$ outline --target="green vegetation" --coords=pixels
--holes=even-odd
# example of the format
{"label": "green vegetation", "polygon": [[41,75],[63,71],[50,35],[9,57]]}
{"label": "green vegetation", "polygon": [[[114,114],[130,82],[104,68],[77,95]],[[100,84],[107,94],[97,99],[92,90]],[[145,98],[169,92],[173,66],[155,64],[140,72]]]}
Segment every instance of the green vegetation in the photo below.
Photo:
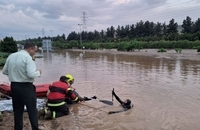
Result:
{"label": "green vegetation", "polygon": [[158,52],[168,52],[163,48],[162,48],[157,51]]}
{"label": "green vegetation", "polygon": [[11,37],[6,37],[3,39],[4,40],[0,42],[0,66],[3,66],[5,64],[6,60],[6,58],[11,54],[9,53],[13,53],[17,51],[17,45],[13,38]]}
{"label": "green vegetation", "polygon": [[6,58],[10,55],[8,54],[10,53],[0,52],[0,66],[3,66],[5,64],[6,60]]}
{"label": "green vegetation", "polygon": [[[115,29],[112,25],[105,30],[97,31],[97,30],[86,32],[88,31],[83,31],[79,33],[72,31],[66,38],[65,34],[54,36],[56,37],[41,37],[30,39],[31,38],[22,41],[18,41],[19,44],[23,44],[27,42],[31,42],[35,43],[40,47],[42,46],[41,39],[52,39],[53,43],[52,42],[53,47],[64,49],[71,49],[75,48],[84,49],[111,49],[115,48],[119,51],[139,51],[142,49],[156,49],[160,48],[157,52],[165,52],[165,49],[175,49],[176,53],[181,53],[183,49],[197,49],[198,54],[200,51],[200,18],[194,21],[188,16],[183,20],[182,25],[178,25],[175,19],[171,19],[168,24],[158,22],[156,23],[148,21],[140,21],[134,24],[126,25],[119,25]],[[1,41],[0,47],[0,51],[5,52],[11,53],[17,51],[17,47],[16,43],[12,38],[6,37],[2,43]],[[0,62],[3,63],[5,62],[5,58],[0,57]],[[82,42],[80,42],[80,34],[82,38]]]}
{"label": "green vegetation", "polygon": [[199,54],[200,50],[200,46],[197,47],[197,51]]}
{"label": "green vegetation", "polygon": [[14,40],[13,37],[6,37],[2,40],[4,41],[1,41],[0,46],[1,49],[0,50],[2,52],[12,53],[17,51],[18,49],[17,48],[17,44]]}
{"label": "green vegetation", "polygon": [[[117,48],[120,52],[121,50],[128,51],[132,51],[139,50],[143,48],[156,48],[156,49],[160,48],[171,49],[176,48],[189,49],[199,45],[200,35],[200,18],[194,21],[188,16],[183,20],[182,25],[178,25],[175,19],[171,19],[168,24],[166,23],[162,23],[158,22],[156,23],[148,21],[140,21],[134,24],[126,25],[125,26],[119,25],[115,28],[116,27],[111,26],[104,30],[98,31],[97,30],[86,32],[88,31],[83,31],[80,33],[74,31],[72,32],[66,37],[65,34],[55,36],[51,38],[49,37],[40,37],[32,39],[28,39],[29,42],[39,43],[38,44],[39,47],[42,43],[37,42],[47,38],[53,40],[53,46],[63,49],[67,49],[80,48],[85,47],[85,49],[101,49],[103,48],[108,49]],[[82,45],[80,42],[80,35],[81,33],[82,41]],[[25,41],[19,41],[19,43],[25,43]]]}
{"label": "green vegetation", "polygon": [[119,51],[134,51],[138,50],[139,51],[142,49],[155,49],[160,48],[171,49],[175,48],[179,49],[180,52],[179,53],[183,50],[181,49],[198,49],[195,47],[200,46],[200,42],[199,40],[193,41],[186,40],[172,41],[166,41],[162,40],[158,41],[135,41],[137,40],[123,41],[118,43],[114,42],[103,43],[93,42],[82,43],[81,45],[75,40],[71,40],[73,41],[66,42],[60,43],[62,42],[53,42],[53,46],[60,47],[58,48],[64,49],[68,49],[77,48],[82,49],[84,46],[84,49],[116,49]]}
{"label": "green vegetation", "polygon": [[186,40],[174,41],[163,41],[165,40],[159,41],[148,41],[150,42],[144,41],[138,41],[134,40],[130,41],[125,41],[118,43],[108,42],[110,43],[92,43],[90,42],[79,45],[78,42],[73,40],[68,43],[60,43],[60,48],[64,48],[68,49],[73,48],[82,48],[84,47],[86,49],[116,49],[119,51],[134,51],[138,50],[139,51],[142,49],[155,49],[160,48],[171,49],[175,48],[175,52],[177,49],[177,53],[181,53],[182,49],[197,49],[197,46],[200,46],[200,41],[190,41]]}
{"label": "green vegetation", "polygon": [[0,66],[3,66],[5,64],[6,60],[5,58],[1,58],[0,56]]}
{"label": "green vegetation", "polygon": [[182,51],[182,49],[180,48],[175,48],[175,51],[180,54]]}

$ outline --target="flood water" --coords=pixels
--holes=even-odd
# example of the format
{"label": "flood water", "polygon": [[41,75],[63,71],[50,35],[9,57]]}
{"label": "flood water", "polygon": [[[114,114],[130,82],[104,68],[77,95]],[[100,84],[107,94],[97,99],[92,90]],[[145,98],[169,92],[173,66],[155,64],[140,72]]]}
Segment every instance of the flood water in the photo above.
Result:
{"label": "flood water", "polygon": [[[44,83],[50,83],[59,79],[60,76],[69,73],[75,77],[74,87],[76,88],[80,95],[89,97],[96,95],[99,99],[112,100],[111,92],[114,87],[116,93],[122,100],[131,99],[134,106],[134,108],[125,112],[109,115],[106,113],[111,110],[120,110],[122,109],[118,102],[114,98],[114,105],[110,106],[102,103],[97,100],[90,101],[80,104],[75,105],[70,107],[73,119],[77,130],[200,130],[200,124],[200,60],[193,61],[184,59],[182,60],[162,58],[157,58],[150,56],[118,54],[104,53],[99,53],[87,51],[69,51],[64,50],[60,51],[57,51],[53,53],[44,53],[44,58],[36,59],[37,67],[42,69],[42,77],[35,80],[35,84]],[[8,78],[1,73],[0,76],[1,81],[8,82]]]}

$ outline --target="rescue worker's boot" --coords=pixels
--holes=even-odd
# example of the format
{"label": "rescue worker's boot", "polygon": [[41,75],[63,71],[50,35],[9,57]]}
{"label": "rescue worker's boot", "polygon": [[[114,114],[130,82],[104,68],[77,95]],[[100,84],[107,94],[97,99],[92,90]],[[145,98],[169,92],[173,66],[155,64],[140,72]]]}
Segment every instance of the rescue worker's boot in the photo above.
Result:
{"label": "rescue worker's boot", "polygon": [[3,121],[3,118],[1,110],[0,113],[0,121]]}
{"label": "rescue worker's boot", "polygon": [[45,114],[47,113],[47,109],[41,109],[43,110],[39,110],[38,113],[38,119],[44,119]]}
{"label": "rescue worker's boot", "polygon": [[50,110],[48,111],[47,112],[44,117],[45,120],[53,119],[53,115],[51,111]]}

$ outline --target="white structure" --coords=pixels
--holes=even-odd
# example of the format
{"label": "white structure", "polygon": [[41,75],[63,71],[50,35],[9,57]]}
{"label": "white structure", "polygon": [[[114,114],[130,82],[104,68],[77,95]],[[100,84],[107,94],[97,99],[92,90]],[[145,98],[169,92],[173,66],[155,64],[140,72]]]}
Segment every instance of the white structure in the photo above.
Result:
{"label": "white structure", "polygon": [[42,49],[45,51],[52,51],[52,43],[51,39],[43,39],[42,42]]}
{"label": "white structure", "polygon": [[20,44],[17,44],[17,47],[19,50],[24,49],[24,45]]}
{"label": "white structure", "polygon": [[40,50],[43,54],[43,51],[42,47],[39,47],[38,50]]}

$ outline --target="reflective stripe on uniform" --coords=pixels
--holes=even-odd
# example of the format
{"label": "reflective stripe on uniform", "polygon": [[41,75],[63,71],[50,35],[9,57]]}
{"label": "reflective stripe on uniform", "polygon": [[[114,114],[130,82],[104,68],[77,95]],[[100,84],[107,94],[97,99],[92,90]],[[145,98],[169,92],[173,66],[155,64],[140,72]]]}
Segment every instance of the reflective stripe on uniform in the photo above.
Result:
{"label": "reflective stripe on uniform", "polygon": [[63,102],[59,103],[54,103],[56,104],[49,103],[46,105],[54,107],[64,105],[65,103],[66,102]]}
{"label": "reflective stripe on uniform", "polygon": [[52,118],[56,118],[56,113],[57,112],[53,111],[53,115]]}
{"label": "reflective stripe on uniform", "polygon": [[44,109],[45,114],[49,111],[46,109]]}
{"label": "reflective stripe on uniform", "polygon": [[71,88],[66,89],[69,91],[70,89],[72,91],[74,89]]}
{"label": "reflective stripe on uniform", "polygon": [[78,97],[77,97],[72,101],[77,101],[78,99]]}

